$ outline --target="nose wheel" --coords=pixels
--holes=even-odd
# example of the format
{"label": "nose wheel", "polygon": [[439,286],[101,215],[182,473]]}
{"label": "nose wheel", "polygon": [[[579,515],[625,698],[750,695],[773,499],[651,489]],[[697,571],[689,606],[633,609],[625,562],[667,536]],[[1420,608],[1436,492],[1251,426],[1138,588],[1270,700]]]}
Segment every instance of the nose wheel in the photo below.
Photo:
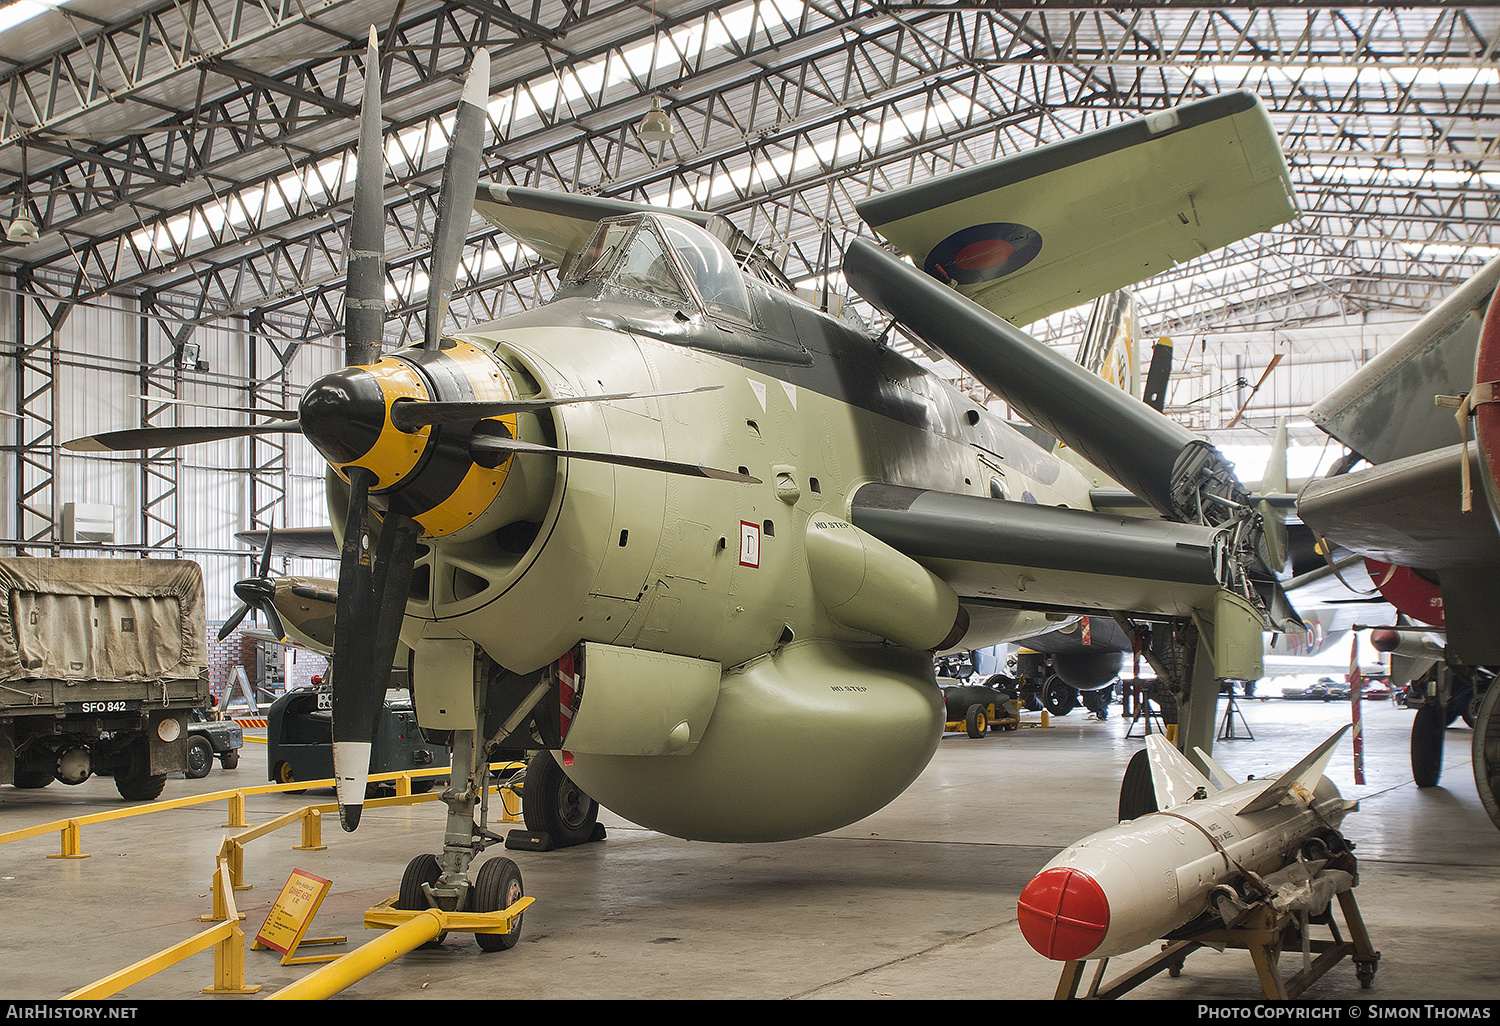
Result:
{"label": "nose wheel", "polygon": [[[413,859],[405,870],[394,907],[403,911],[420,911],[430,908],[479,914],[500,912],[512,907],[524,897],[524,885],[519,867],[510,858],[496,857],[482,863],[473,881],[456,889],[443,886],[441,864],[437,856],[424,853]],[[517,944],[521,935],[523,916],[516,914],[505,924],[503,932],[492,932],[487,924],[471,923],[479,949],[488,952],[508,950]],[[445,930],[432,944],[441,944],[447,934]],[[462,909],[452,909],[449,905],[463,905]],[[462,929],[462,921],[453,924]]]}

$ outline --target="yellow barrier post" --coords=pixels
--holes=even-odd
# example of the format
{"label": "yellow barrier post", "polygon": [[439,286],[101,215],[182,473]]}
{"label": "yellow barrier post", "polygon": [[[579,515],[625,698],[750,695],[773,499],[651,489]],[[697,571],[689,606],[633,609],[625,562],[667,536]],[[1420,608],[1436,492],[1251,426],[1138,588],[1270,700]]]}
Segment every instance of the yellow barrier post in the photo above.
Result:
{"label": "yellow barrier post", "polygon": [[244,994],[257,993],[262,989],[261,985],[247,985],[245,974],[245,935],[239,923],[242,917],[237,911],[233,897],[233,888],[225,872],[226,860],[221,857],[218,861],[215,876],[215,908],[223,908],[230,928],[227,934],[222,936],[215,948],[215,984],[203,990],[204,994]]}
{"label": "yellow barrier post", "polygon": [[321,843],[321,824],[322,812],[317,807],[309,806],[304,811],[302,818],[302,844],[294,846],[294,850],[306,850],[310,851],[325,850],[326,846]]}
{"label": "yellow barrier post", "polygon": [[250,826],[245,818],[246,814],[246,807],[245,792],[237,791],[228,798],[228,822],[221,825],[226,828],[241,828]]}
{"label": "yellow barrier post", "polygon": [[77,819],[71,819],[66,822],[61,831],[61,851],[59,855],[48,856],[48,858],[67,859],[84,859],[91,856],[81,852],[81,825]]}
{"label": "yellow barrier post", "polygon": [[191,938],[140,961],[66,996],[67,1000],[97,1000],[109,997],[191,956],[211,947],[215,948],[215,985],[202,991],[211,994],[254,994],[262,989],[260,985],[246,985],[244,971],[244,936],[224,870],[227,862],[221,856],[216,877],[214,908],[224,910],[225,919]]}

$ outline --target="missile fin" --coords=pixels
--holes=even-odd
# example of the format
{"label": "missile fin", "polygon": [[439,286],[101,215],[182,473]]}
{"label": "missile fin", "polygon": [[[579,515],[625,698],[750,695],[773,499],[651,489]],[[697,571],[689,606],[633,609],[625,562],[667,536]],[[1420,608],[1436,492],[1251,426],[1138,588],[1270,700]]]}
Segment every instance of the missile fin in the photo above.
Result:
{"label": "missile fin", "polygon": [[1308,789],[1322,776],[1335,746],[1350,729],[1352,725],[1345,725],[1328,739],[1303,758],[1300,762],[1280,776],[1243,807],[1238,810],[1237,815],[1243,815],[1272,808],[1279,804],[1299,785]]}
{"label": "missile fin", "polygon": [[1146,739],[1154,789],[1159,810],[1179,805],[1193,797],[1201,788],[1210,794],[1216,793],[1219,789],[1161,734],[1150,734]]}
{"label": "missile fin", "polygon": [[1221,789],[1234,785],[1237,781],[1211,758],[1210,754],[1195,746],[1194,751],[1201,762],[1208,768],[1210,778],[1216,780]]}

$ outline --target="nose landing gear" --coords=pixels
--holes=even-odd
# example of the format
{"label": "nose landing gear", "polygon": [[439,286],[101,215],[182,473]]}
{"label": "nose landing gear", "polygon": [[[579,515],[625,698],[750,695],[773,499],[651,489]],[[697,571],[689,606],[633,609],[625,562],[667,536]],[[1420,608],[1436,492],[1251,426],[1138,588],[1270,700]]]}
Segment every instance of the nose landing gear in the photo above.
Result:
{"label": "nose landing gear", "polygon": [[[470,870],[485,848],[504,839],[487,829],[488,795],[488,765],[482,760],[475,766],[474,731],[454,731],[451,784],[442,797],[449,810],[442,854],[420,854],[407,865],[393,909],[414,912],[432,908],[455,914],[445,918],[451,928],[473,930],[479,947],[485,951],[509,950],[520,940],[522,918],[515,906],[526,901],[520,869],[511,859],[500,857],[485,861],[471,880]],[[366,920],[377,925],[389,925],[372,914]],[[494,916],[510,908],[515,910],[511,916]],[[459,768],[468,766],[468,774],[459,776]],[[479,812],[478,823],[473,816],[477,805]],[[434,943],[442,943],[444,933]]]}

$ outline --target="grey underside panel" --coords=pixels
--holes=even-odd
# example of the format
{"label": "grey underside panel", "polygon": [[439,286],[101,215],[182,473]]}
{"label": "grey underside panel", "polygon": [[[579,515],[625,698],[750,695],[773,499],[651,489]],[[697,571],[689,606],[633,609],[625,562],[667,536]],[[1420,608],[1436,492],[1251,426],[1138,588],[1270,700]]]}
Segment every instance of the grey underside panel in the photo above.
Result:
{"label": "grey underside panel", "polygon": [[1401,338],[1311,407],[1309,417],[1323,430],[1377,465],[1450,445],[1459,436],[1452,409],[1434,405],[1434,396],[1464,394],[1473,386],[1476,349],[1485,312],[1500,276],[1499,258],[1492,261],[1423,318]]}
{"label": "grey underside panel", "polygon": [[855,525],[914,558],[1027,567],[1205,586],[1216,585],[1211,556],[1212,529],[1157,520],[1105,515],[1086,511],[885,485],[866,485],[855,494],[851,516]]}
{"label": "grey underside panel", "polygon": [[1303,521],[1333,542],[1381,561],[1419,568],[1436,569],[1500,563],[1500,539],[1478,478],[1478,452],[1471,446],[1469,456],[1473,485],[1473,509],[1466,513],[1460,510],[1462,445],[1451,446],[1308,484],[1298,503]]}

